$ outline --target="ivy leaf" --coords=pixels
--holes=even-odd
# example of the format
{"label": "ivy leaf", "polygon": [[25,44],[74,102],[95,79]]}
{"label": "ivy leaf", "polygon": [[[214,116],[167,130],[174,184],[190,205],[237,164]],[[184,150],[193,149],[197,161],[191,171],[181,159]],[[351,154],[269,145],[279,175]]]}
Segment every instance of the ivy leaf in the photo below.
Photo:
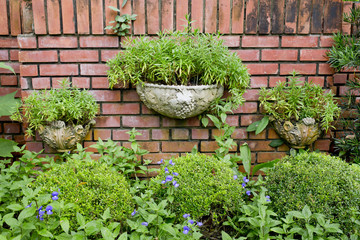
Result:
{"label": "ivy leaf", "polygon": [[260,122],[261,121],[257,121],[251,124],[247,127],[246,131],[251,132],[256,130]]}
{"label": "ivy leaf", "polygon": [[262,132],[268,125],[269,121],[269,118],[270,117],[266,116],[259,122],[259,125],[258,125],[255,133],[256,135]]}
{"label": "ivy leaf", "polygon": [[283,143],[284,145],[284,141],[281,139],[276,139],[272,141],[271,141],[269,145],[270,146],[276,148],[274,147],[278,147],[282,145]]}

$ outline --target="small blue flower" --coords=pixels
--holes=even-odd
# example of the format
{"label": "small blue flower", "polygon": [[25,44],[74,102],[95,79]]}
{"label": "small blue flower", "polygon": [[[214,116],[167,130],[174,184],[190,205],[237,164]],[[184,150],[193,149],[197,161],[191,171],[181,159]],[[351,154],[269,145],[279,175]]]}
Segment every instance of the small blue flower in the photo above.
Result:
{"label": "small blue flower", "polygon": [[161,164],[163,163],[163,159],[162,159],[156,163]]}
{"label": "small blue flower", "polygon": [[32,205],[32,203],[31,203],[24,208],[30,208]]}
{"label": "small blue flower", "polygon": [[39,216],[41,215],[35,217],[37,218],[41,221],[45,220],[44,219],[43,216]]}
{"label": "small blue flower", "polygon": [[199,226],[199,227],[203,225],[203,223],[201,222],[197,222],[197,226]]}
{"label": "small blue flower", "polygon": [[270,200],[270,196],[265,196],[267,202],[268,202],[272,201]]}
{"label": "small blue flower", "polygon": [[176,172],[171,173],[175,176],[176,176],[180,175]]}
{"label": "small blue flower", "polygon": [[166,182],[172,181],[173,180],[173,176],[169,175],[167,176],[166,177]]}
{"label": "small blue flower", "polygon": [[233,178],[235,180],[239,177],[236,175],[234,175]]}
{"label": "small blue flower", "polygon": [[190,220],[188,220],[189,225],[190,224],[194,224],[194,222],[191,218]]}
{"label": "small blue flower", "polygon": [[45,210],[46,210],[46,214],[49,215],[53,214],[52,209],[53,211],[53,207],[50,205],[48,205]]}
{"label": "small blue flower", "polygon": [[249,182],[249,179],[247,179],[246,175],[243,179],[244,182],[247,183]]}
{"label": "small blue flower", "polygon": [[177,183],[177,181],[174,180],[173,183],[174,187]]}
{"label": "small blue flower", "polygon": [[55,191],[55,192],[52,193],[52,200],[55,200],[53,201],[58,200],[58,197],[59,193]]}
{"label": "small blue flower", "polygon": [[146,226],[148,226],[148,222],[142,222],[141,225]]}
{"label": "small blue flower", "polygon": [[179,187],[179,184],[175,184],[174,187],[177,188]]}
{"label": "small blue flower", "polygon": [[245,188],[246,187],[246,183],[242,183],[242,187]]}
{"label": "small blue flower", "polygon": [[184,226],[183,228],[183,232],[184,234],[188,234],[190,230],[191,229],[187,226]]}
{"label": "small blue flower", "polygon": [[163,184],[165,184],[167,182],[164,180],[160,182]]}
{"label": "small blue flower", "polygon": [[166,166],[164,169],[165,173],[167,173],[168,175],[169,171],[167,167]]}
{"label": "small blue flower", "polygon": [[190,214],[184,214],[183,217],[186,218],[190,217]]}
{"label": "small blue flower", "polygon": [[136,210],[134,210],[131,214],[131,216],[134,216],[136,214]]}
{"label": "small blue flower", "polygon": [[249,191],[246,191],[246,193],[249,197],[251,195],[251,191],[247,190]]}
{"label": "small blue flower", "polygon": [[174,166],[175,164],[171,159],[169,162],[170,165]]}

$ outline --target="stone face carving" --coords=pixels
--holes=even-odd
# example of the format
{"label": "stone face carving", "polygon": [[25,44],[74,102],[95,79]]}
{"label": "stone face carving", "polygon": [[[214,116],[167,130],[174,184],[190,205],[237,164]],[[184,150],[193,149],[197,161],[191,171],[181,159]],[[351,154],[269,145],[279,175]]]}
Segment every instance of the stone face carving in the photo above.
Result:
{"label": "stone face carving", "polygon": [[80,125],[68,125],[62,121],[54,121],[49,124],[45,126],[41,125],[38,130],[39,133],[44,142],[53,149],[57,150],[59,152],[67,152],[72,150],[76,147],[77,143],[82,142],[91,127],[96,124],[95,120],[91,120],[88,124],[84,126]]}
{"label": "stone face carving", "polygon": [[315,122],[315,119],[311,118],[305,118],[297,122],[284,121],[276,120],[270,117],[270,120],[275,130],[280,137],[287,141],[288,144],[293,148],[297,149],[301,149],[312,144],[320,136],[321,130],[319,124]]}
{"label": "stone face carving", "polygon": [[214,99],[223,95],[224,88],[222,86],[214,85],[186,86],[177,86],[161,85],[145,83],[146,84],[138,84],[136,88],[140,98],[148,108],[152,109],[161,114],[171,118],[183,119],[196,116],[207,110]]}

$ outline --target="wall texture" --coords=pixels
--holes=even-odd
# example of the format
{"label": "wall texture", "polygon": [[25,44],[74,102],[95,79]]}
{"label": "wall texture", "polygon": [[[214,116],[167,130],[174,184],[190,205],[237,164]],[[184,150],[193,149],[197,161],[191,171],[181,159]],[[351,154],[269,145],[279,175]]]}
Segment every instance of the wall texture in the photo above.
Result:
{"label": "wall texture", "polygon": [[[130,86],[120,86],[112,90],[108,89],[105,62],[121,51],[121,38],[104,29],[116,14],[109,6],[121,7],[122,0],[9,0],[0,0],[0,61],[10,62],[19,74],[15,76],[3,71],[0,76],[1,84],[0,95],[20,89],[18,95],[24,97],[31,91],[58,86],[57,80],[70,77],[72,84],[81,88],[89,88],[100,104],[100,113],[96,125],[87,137],[84,146],[91,146],[98,138],[117,140],[120,144],[127,145],[127,131],[134,127],[143,134],[137,138],[144,148],[151,152],[145,157],[155,161],[188,152],[196,145],[201,152],[212,153],[217,146],[212,137],[220,133],[214,128],[202,128],[198,119],[176,120],[163,117],[148,109],[141,103],[135,90]],[[160,30],[174,30],[183,28],[185,14],[191,14],[194,27],[200,28],[202,32],[221,32],[226,45],[239,56],[248,67],[251,74],[251,88],[245,93],[246,103],[228,117],[229,124],[237,127],[232,137],[240,144],[247,142],[252,150],[254,163],[265,162],[285,155],[288,149],[285,145],[274,149],[267,144],[278,137],[273,129],[269,129],[258,135],[246,132],[246,127],[251,123],[261,118],[258,96],[259,87],[272,87],[279,81],[285,81],[287,76],[293,69],[301,73],[303,81],[312,81],[341,95],[345,91],[343,85],[347,77],[347,73],[335,74],[326,62],[325,53],[332,44],[331,37],[333,33],[338,31],[351,32],[351,27],[342,21],[342,14],[354,7],[354,3],[336,0],[166,0],[129,0],[120,14],[131,13],[138,15],[131,28],[133,35],[154,35]],[[20,141],[24,141],[22,125],[14,123],[7,118],[1,118],[0,134]],[[45,147],[47,152],[51,154],[38,137],[25,139],[28,149],[38,151]],[[315,143],[314,148],[326,151],[330,149],[331,132]]]}

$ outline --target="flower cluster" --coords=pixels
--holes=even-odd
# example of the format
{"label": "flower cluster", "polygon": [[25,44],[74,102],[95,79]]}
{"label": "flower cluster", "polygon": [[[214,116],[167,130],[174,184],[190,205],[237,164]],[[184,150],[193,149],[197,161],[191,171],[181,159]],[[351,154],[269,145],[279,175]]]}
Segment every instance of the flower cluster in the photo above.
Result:
{"label": "flower cluster", "polygon": [[[168,182],[172,182],[172,184],[175,188],[179,187],[179,185],[175,179],[174,181],[174,176],[178,176],[179,174],[176,172],[172,171],[170,172],[169,168],[172,168],[170,167],[175,165],[175,163],[171,160],[169,160],[169,165],[164,168],[165,173],[167,174],[165,180],[161,181],[162,184],[166,184]],[[162,161],[157,162],[160,164],[164,163],[163,159],[160,160]]]}
{"label": "flower cluster", "polygon": [[[195,222],[195,221],[191,219],[190,219],[187,221],[190,225],[191,226],[189,227],[189,226],[184,226],[183,229],[183,234],[188,234],[190,232],[191,228],[190,228],[192,226],[199,226],[199,227],[203,225],[203,223],[201,222],[196,222],[196,225]],[[190,218],[190,215],[191,214],[185,214],[184,213],[183,218],[188,219],[186,218]]]}
{"label": "flower cluster", "polygon": [[[242,186],[246,191],[246,193],[249,197],[251,195],[251,191],[250,190],[246,190],[246,188],[246,186],[249,181],[249,180],[246,176],[244,177],[243,178],[243,183],[241,184]],[[238,176],[236,175],[233,176],[234,180],[238,179]]]}
{"label": "flower cluster", "polygon": [[[38,215],[36,217],[41,221],[45,220],[44,219],[43,217],[45,213],[48,215],[52,215],[53,213],[53,207],[50,205],[49,205],[45,208],[45,212],[43,209],[42,211],[43,207],[44,206],[40,206],[38,210]],[[58,201],[58,197],[59,193],[57,192],[53,192],[52,195],[52,200],[56,201],[57,199]],[[25,208],[31,207],[32,203],[31,203]]]}

